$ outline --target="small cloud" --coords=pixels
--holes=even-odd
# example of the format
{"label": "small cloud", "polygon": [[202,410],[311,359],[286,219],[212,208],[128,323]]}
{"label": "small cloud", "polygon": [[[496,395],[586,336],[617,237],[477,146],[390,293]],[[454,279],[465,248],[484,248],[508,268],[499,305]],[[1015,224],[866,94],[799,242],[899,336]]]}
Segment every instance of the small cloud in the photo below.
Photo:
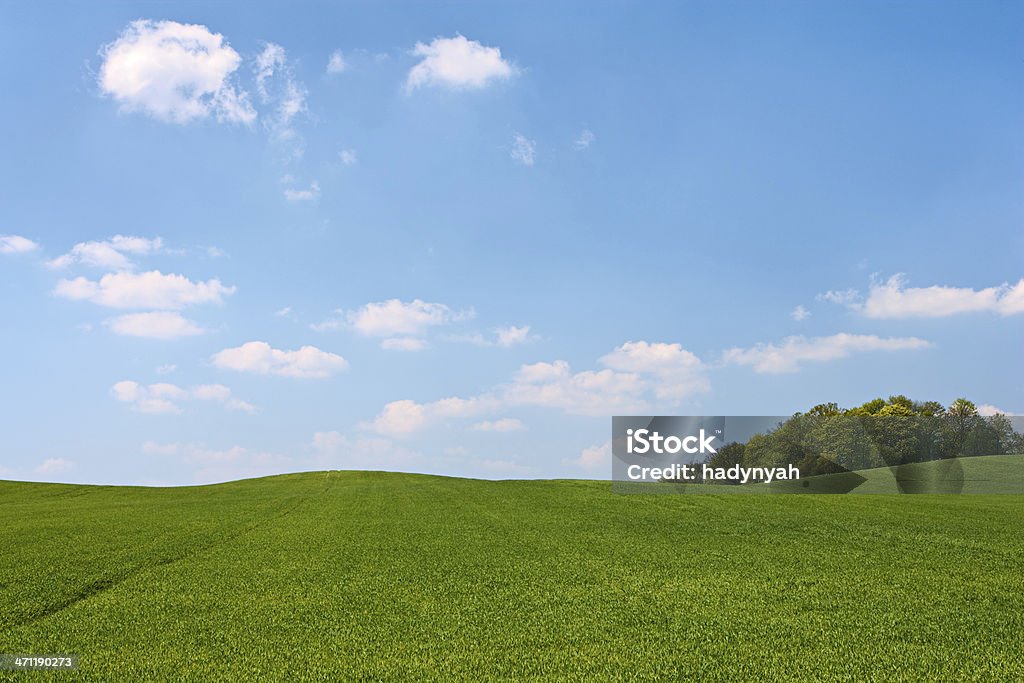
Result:
{"label": "small cloud", "polygon": [[802,305],[798,305],[791,311],[790,315],[794,321],[800,322],[810,317],[811,313]]}
{"label": "small cloud", "polygon": [[354,165],[358,163],[358,157],[356,149],[347,149],[341,151],[339,154],[339,158],[342,164],[349,166]]}
{"label": "small cloud", "polygon": [[860,297],[859,292],[855,289],[851,288],[846,290],[831,290],[821,293],[816,296],[817,300],[843,305],[848,305],[857,301]]}
{"label": "small cloud", "polygon": [[48,261],[47,266],[53,269],[59,269],[78,264],[113,270],[133,270],[136,264],[128,257],[146,255],[161,251],[164,247],[162,239],[158,237],[152,239],[133,236],[116,235],[108,240],[77,243],[68,253]]}
{"label": "small cloud", "polygon": [[62,458],[47,458],[34,469],[33,473],[37,475],[50,475],[63,474],[71,471],[76,467],[73,461]]}
{"label": "small cloud", "polygon": [[420,351],[427,347],[425,340],[413,337],[396,337],[382,340],[381,344],[381,348],[388,350],[409,351]]}
{"label": "small cloud", "polygon": [[414,55],[423,58],[409,72],[406,83],[406,91],[411,92],[419,87],[434,86],[458,90],[483,88],[493,82],[510,78],[516,72],[512,64],[502,58],[500,48],[483,46],[480,42],[469,40],[460,35],[450,38],[436,38],[429,44],[417,43],[413,51]]}
{"label": "small cloud", "polygon": [[203,282],[193,282],[184,276],[175,274],[164,274],[159,271],[136,273],[126,271],[106,274],[96,282],[80,276],[72,280],[63,279],[58,282],[54,290],[56,296],[75,301],[88,301],[97,305],[111,308],[177,310],[188,306],[204,304],[222,304],[225,297],[232,295],[237,289],[232,286],[224,286],[217,278]]}
{"label": "small cloud", "polygon": [[841,333],[830,336],[810,338],[795,336],[785,338],[781,344],[759,344],[749,349],[735,348],[726,350],[721,358],[725,364],[752,366],[755,372],[772,374],[797,372],[802,364],[808,362],[823,362],[845,358],[854,353],[881,351],[898,351],[923,349],[931,346],[930,342],[914,337],[883,338],[875,335]]}
{"label": "small cloud", "polygon": [[155,370],[156,374],[164,375],[173,373],[177,370],[177,366],[174,364],[166,364],[158,366]]}
{"label": "small cloud", "polygon": [[308,189],[302,189],[286,188],[283,193],[285,198],[290,202],[309,201],[316,200],[320,195],[320,187],[317,181],[313,181],[310,185]]}
{"label": "small cloud", "polygon": [[490,421],[483,421],[475,424],[470,427],[474,431],[497,432],[509,432],[522,430],[526,428],[520,420],[512,418],[501,418],[501,419]]}
{"label": "small cloud", "polygon": [[275,311],[274,315],[278,317],[288,317],[292,312],[292,306],[286,306],[282,308]]}
{"label": "small cloud", "polygon": [[110,320],[106,323],[114,333],[118,335],[167,340],[204,334],[205,330],[176,312],[148,312],[124,315]]}
{"label": "small cloud", "polygon": [[596,139],[595,135],[589,128],[584,128],[573,141],[574,147],[578,150],[583,150],[588,148]]}
{"label": "small cloud", "polygon": [[199,385],[186,389],[170,383],[157,383],[145,385],[129,380],[122,380],[111,387],[111,394],[116,400],[131,404],[131,408],[137,412],[152,414],[178,414],[183,411],[178,403],[195,400],[219,403],[228,410],[252,413],[256,412],[256,407],[249,403],[233,397],[231,389],[221,384],[209,384]]}
{"label": "small cloud", "polygon": [[326,69],[327,74],[340,74],[348,69],[348,64],[341,50],[340,49],[334,51],[329,57]]}
{"label": "small cloud", "polygon": [[0,235],[0,254],[17,254],[30,252],[39,248],[39,244],[27,238],[17,235]]}
{"label": "small cloud", "polygon": [[506,348],[536,340],[538,336],[530,334],[530,325],[512,326],[500,327],[493,329],[490,336],[486,336],[478,332],[470,335],[450,337],[451,341],[461,341],[470,343],[480,346],[496,346]]}
{"label": "small cloud", "polygon": [[[454,311],[445,304],[428,302],[418,299],[405,303],[397,298],[380,302],[370,303],[357,310],[348,312],[345,317],[348,323],[359,333],[365,336],[382,337],[419,337],[429,328],[473,317],[473,311]],[[333,319],[320,324],[313,329],[333,329],[342,325],[340,319]]]}
{"label": "small cloud", "polygon": [[297,350],[286,351],[272,348],[268,343],[260,341],[250,341],[238,347],[225,349],[213,355],[212,363],[219,368],[264,375],[273,375],[297,378],[325,378],[344,371],[348,368],[348,362],[341,356],[321,350],[312,346],[304,346]]}
{"label": "small cloud", "polygon": [[610,471],[612,460],[612,443],[609,441],[604,444],[583,449],[578,457],[573,459],[565,459],[561,461],[563,465],[578,467],[589,472],[593,472],[605,467]]}
{"label": "small cloud", "polygon": [[535,162],[536,142],[519,133],[515,133],[513,137],[513,143],[510,152],[510,157],[515,161],[525,166],[533,166]]}
{"label": "small cloud", "polygon": [[977,411],[979,416],[989,417],[997,415],[1012,416],[1016,416],[1017,414],[1010,411],[1007,411],[990,404],[982,404],[977,406]]}

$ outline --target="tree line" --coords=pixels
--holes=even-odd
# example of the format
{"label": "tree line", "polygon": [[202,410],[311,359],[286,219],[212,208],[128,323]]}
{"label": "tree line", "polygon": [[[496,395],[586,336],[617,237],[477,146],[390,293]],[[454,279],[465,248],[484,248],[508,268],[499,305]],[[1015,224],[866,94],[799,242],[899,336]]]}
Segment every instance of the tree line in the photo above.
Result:
{"label": "tree line", "polygon": [[877,398],[854,408],[842,409],[835,403],[824,403],[815,406],[805,413],[797,413],[766,433],[753,436],[746,442],[733,442],[722,447],[706,461],[713,467],[784,467],[793,463],[806,476],[959,457],[1024,453],[1024,435],[1015,431],[1013,423],[1004,415],[981,416],[974,403],[965,398],[958,398],[947,407],[936,401],[914,401],[901,394],[885,399]]}

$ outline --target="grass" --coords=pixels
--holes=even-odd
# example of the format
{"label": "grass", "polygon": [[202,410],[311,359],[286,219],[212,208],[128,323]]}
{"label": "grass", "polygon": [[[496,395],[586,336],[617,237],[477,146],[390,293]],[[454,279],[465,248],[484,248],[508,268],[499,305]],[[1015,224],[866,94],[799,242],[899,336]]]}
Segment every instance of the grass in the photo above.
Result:
{"label": "grass", "polygon": [[[1017,496],[858,496],[614,495],[607,481],[483,481],[388,473],[328,472],[280,476],[205,487],[155,489],[0,482],[0,652],[81,654],[80,671],[60,674],[61,680],[602,680],[1024,680],[1021,635],[1024,629],[1024,498]],[[46,672],[0,674],[18,680],[54,677]]]}

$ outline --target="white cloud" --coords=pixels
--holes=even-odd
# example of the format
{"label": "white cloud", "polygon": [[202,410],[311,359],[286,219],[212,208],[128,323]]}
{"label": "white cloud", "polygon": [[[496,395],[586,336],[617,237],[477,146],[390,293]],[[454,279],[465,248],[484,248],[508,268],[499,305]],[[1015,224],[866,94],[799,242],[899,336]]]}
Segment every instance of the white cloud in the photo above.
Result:
{"label": "white cloud", "polygon": [[605,468],[610,471],[612,460],[612,445],[610,440],[602,445],[589,447],[582,450],[579,456],[573,459],[565,459],[561,461],[563,465],[578,467],[590,472],[596,471]]}
{"label": "white cloud", "polygon": [[438,86],[453,89],[479,89],[495,81],[509,79],[515,72],[513,65],[502,58],[500,48],[488,47],[476,41],[469,40],[460,35],[450,38],[436,38],[429,44],[417,43],[412,53],[423,59],[409,71],[405,88],[410,92],[422,86]]}
{"label": "white cloud", "polygon": [[826,301],[841,305],[849,305],[855,303],[860,297],[859,292],[855,289],[850,289],[838,291],[836,290],[831,290],[817,295],[817,299],[821,301]]}
{"label": "white cloud", "polygon": [[490,432],[506,432],[522,430],[526,428],[520,420],[513,418],[503,418],[491,421],[482,421],[471,426],[471,430]]}
{"label": "white cloud", "polygon": [[535,162],[536,142],[519,133],[513,134],[513,143],[510,152],[510,157],[515,161],[526,166],[533,166]]}
{"label": "white cloud", "polygon": [[274,43],[267,43],[262,51],[256,58],[254,67],[256,75],[257,90],[263,100],[267,101],[270,97],[267,87],[267,81],[272,78],[275,72],[286,64],[286,54],[284,48]]}
{"label": "white cloud", "polygon": [[312,463],[319,469],[332,468],[375,470],[409,470],[422,465],[422,459],[419,454],[396,444],[387,439],[373,436],[362,436],[350,438],[336,431],[315,432],[311,445],[315,455]]}
{"label": "white cloud", "polygon": [[342,164],[349,166],[354,165],[358,163],[358,155],[356,149],[347,149],[341,151],[339,154],[339,158]]}
{"label": "white cloud", "polygon": [[228,410],[252,413],[256,412],[256,407],[249,403],[233,397],[231,390],[226,386],[218,384],[199,385],[186,389],[170,383],[157,383],[145,385],[129,380],[123,380],[113,385],[110,392],[116,400],[131,404],[131,408],[138,412],[150,414],[177,414],[183,412],[179,403],[192,400],[209,401],[221,404]]}
{"label": "white cloud", "polygon": [[411,351],[419,351],[425,349],[427,345],[424,339],[413,337],[395,337],[385,339],[381,341],[381,348],[388,350]]}
{"label": "white cloud", "polygon": [[320,187],[318,181],[312,181],[308,189],[300,189],[286,188],[283,192],[286,199],[291,202],[306,201],[311,201],[317,199],[320,195]]}
{"label": "white cloud", "polygon": [[1014,416],[1017,414],[1002,409],[990,404],[982,404],[977,406],[977,411],[979,415],[987,417],[998,415],[1010,416]]}
{"label": "white cloud", "polygon": [[585,127],[574,140],[574,147],[578,150],[582,150],[588,148],[596,139],[596,137],[592,131]]}
{"label": "white cloud", "polygon": [[386,404],[382,410],[369,426],[378,433],[394,436],[405,436],[424,428],[427,423],[427,407],[412,400],[398,400]]}
{"label": "white cloud", "polygon": [[979,290],[938,285],[920,288],[907,287],[905,277],[900,273],[883,282],[872,285],[864,303],[850,306],[868,318],[891,319],[918,317],[943,317],[966,313],[985,311],[995,312],[1003,316],[1024,313],[1024,277],[1013,286],[1007,283]]}
{"label": "white cloud", "polygon": [[154,371],[158,374],[171,374],[177,370],[177,366],[174,364],[165,364],[157,367]]}
{"label": "white cloud", "polygon": [[213,114],[221,121],[248,123],[256,119],[256,114],[245,92],[234,85],[231,77],[241,64],[241,57],[224,40],[222,34],[212,33],[206,26],[168,21],[137,20],[129,24],[117,40],[103,48],[99,82],[102,92],[114,98],[125,111],[141,111],[163,121],[184,124]]}
{"label": "white cloud", "polygon": [[286,306],[282,308],[275,311],[274,315],[277,317],[285,317],[289,316],[292,312],[292,306]]}
{"label": "white cloud", "polygon": [[[266,43],[263,49],[256,59],[254,65],[258,93],[262,103],[275,105],[275,114],[264,122],[278,141],[296,141],[297,134],[292,125],[294,120],[298,115],[307,111],[306,97],[307,91],[304,85],[296,79],[284,48],[276,43]],[[299,139],[294,154],[299,157],[302,153],[302,143]]]}
{"label": "white cloud", "polygon": [[326,68],[326,72],[329,74],[339,74],[347,70],[348,65],[341,50],[334,50],[330,56]]}
{"label": "white cloud", "polygon": [[325,378],[344,371],[348,368],[348,362],[341,356],[321,350],[312,346],[304,346],[297,350],[287,351],[272,348],[268,343],[260,341],[250,341],[238,347],[225,349],[215,354],[212,358],[213,364],[220,368],[265,375],[273,375],[298,378]]}
{"label": "white cloud", "polygon": [[111,319],[107,323],[113,332],[120,335],[160,339],[173,339],[204,334],[204,330],[193,322],[174,312],[148,312],[142,313],[128,314]]}
{"label": "white cloud", "polygon": [[677,343],[651,343],[644,341],[626,343],[600,359],[604,365],[614,370],[631,373],[639,373],[649,376],[657,399],[677,401],[694,394],[710,391],[710,385],[705,364],[693,353],[684,349]]}
{"label": "white cloud", "polygon": [[37,475],[51,475],[67,473],[75,468],[75,462],[62,458],[47,458],[34,469],[33,473]]}
{"label": "white cloud", "polygon": [[508,347],[524,343],[531,339],[529,326],[509,326],[496,329],[495,332],[497,345],[503,347]]}
{"label": "white cloud", "polygon": [[77,263],[102,268],[117,270],[130,270],[136,266],[127,255],[144,255],[160,251],[163,247],[163,240],[158,237],[152,239],[133,236],[116,235],[106,241],[93,241],[78,243],[67,253],[48,262],[47,265],[52,268],[63,268]]}
{"label": "white cloud", "polygon": [[[382,302],[370,303],[355,311],[350,311],[346,316],[350,325],[361,335],[379,337],[414,336],[422,335],[428,328],[472,317],[472,311],[456,312],[444,304],[427,302],[417,299],[410,302],[404,302],[398,299],[392,299]],[[332,321],[320,324],[336,326]]]}
{"label": "white cloud", "polygon": [[0,254],[11,254],[26,253],[35,250],[39,248],[39,244],[27,238],[17,235],[0,235]]}
{"label": "white cloud", "polygon": [[527,405],[561,409],[570,414],[597,416],[643,412],[648,406],[643,397],[647,384],[637,373],[619,372],[610,369],[572,373],[567,362],[559,360],[552,363],[543,362],[522,366],[504,392],[505,401],[512,405]]}
{"label": "white cloud", "polygon": [[472,417],[495,410],[501,404],[491,396],[481,396],[467,399],[451,397],[424,404],[409,400],[399,400],[386,404],[373,421],[362,426],[384,435],[402,437],[410,435],[444,419],[459,419]]}
{"label": "white cloud", "polygon": [[533,341],[538,337],[530,334],[530,325],[522,326],[509,326],[494,328],[489,336],[478,333],[466,336],[458,336],[450,338],[455,341],[463,341],[482,346],[497,346],[506,348]]}
{"label": "white cloud", "polygon": [[822,362],[845,358],[854,353],[876,351],[894,351],[922,349],[931,346],[928,341],[914,337],[884,338],[873,335],[863,335],[841,333],[826,337],[807,338],[802,336],[786,337],[781,344],[759,344],[749,349],[735,348],[726,350],[722,357],[723,363],[752,366],[757,373],[785,373],[798,371],[803,362]]}
{"label": "white cloud", "polygon": [[794,321],[800,322],[806,319],[812,315],[803,305],[798,305],[791,311],[790,315]]}
{"label": "white cloud", "polygon": [[235,287],[222,285],[218,279],[212,279],[205,282],[193,282],[184,276],[173,274],[164,274],[159,271],[151,271],[143,273],[121,272],[103,275],[98,282],[79,277],[72,280],[62,279],[57,284],[53,294],[71,300],[88,301],[101,306],[116,308],[180,309],[188,306],[208,303],[221,304],[225,297],[235,293]]}

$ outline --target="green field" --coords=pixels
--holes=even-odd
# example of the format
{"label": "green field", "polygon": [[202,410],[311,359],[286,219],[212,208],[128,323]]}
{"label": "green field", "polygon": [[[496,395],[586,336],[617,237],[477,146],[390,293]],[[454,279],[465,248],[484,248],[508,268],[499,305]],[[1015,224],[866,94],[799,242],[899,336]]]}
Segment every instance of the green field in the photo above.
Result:
{"label": "green field", "polygon": [[[0,652],[80,654],[78,673],[0,673],[14,680],[183,681],[248,680],[849,680],[1024,680],[1024,496],[614,495],[607,481],[484,481],[401,474],[334,471],[280,476],[202,487],[156,489],[0,482]],[[990,461],[992,467],[1024,467],[1021,455]]]}

